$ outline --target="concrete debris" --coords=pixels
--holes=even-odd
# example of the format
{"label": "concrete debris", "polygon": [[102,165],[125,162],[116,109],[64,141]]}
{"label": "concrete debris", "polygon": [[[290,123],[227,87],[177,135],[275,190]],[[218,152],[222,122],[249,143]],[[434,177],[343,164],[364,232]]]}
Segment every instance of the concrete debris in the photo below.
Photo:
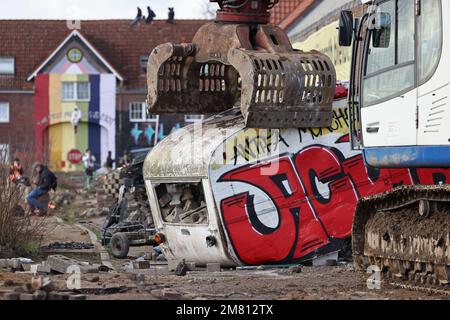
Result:
{"label": "concrete debris", "polygon": [[47,258],[46,264],[49,265],[51,270],[62,274],[67,273],[68,268],[72,266],[76,266],[80,268],[81,273],[94,273],[99,272],[98,268],[85,262],[83,262],[60,255],[52,255]]}
{"label": "concrete debris", "polygon": [[69,298],[69,300],[75,300],[79,301],[81,300],[85,300],[87,299],[86,295],[80,294],[76,295],[71,295]]}
{"label": "concrete debris", "polygon": [[329,259],[327,260],[326,261],[326,266],[337,266],[338,263],[337,260],[333,259]]}
{"label": "concrete debris", "polygon": [[302,268],[304,268],[300,265],[296,266],[294,266],[290,268],[290,271],[293,273],[300,273],[302,272]]}
{"label": "concrete debris", "polygon": [[100,277],[98,276],[91,276],[93,277],[88,277],[86,280],[93,283],[96,283],[100,281]]}
{"label": "concrete debris", "polygon": [[26,271],[33,262],[31,259],[23,258],[14,258],[10,259],[0,259],[0,268],[10,269],[12,272],[21,271]]}
{"label": "concrete debris", "polygon": [[182,297],[182,294],[173,290],[172,290],[165,288],[163,288],[161,294],[162,292],[162,297],[170,300],[179,299]]}
{"label": "concrete debris", "polygon": [[7,279],[9,280],[5,280],[3,284],[4,287],[11,287],[15,286],[15,282],[13,280]]}
{"label": "concrete debris", "polygon": [[14,291],[4,294],[4,299],[7,300],[72,300],[86,300],[86,296],[77,294],[55,292],[54,287],[50,278],[46,277],[33,277],[30,283],[24,285],[15,289]]}
{"label": "concrete debris", "polygon": [[312,265],[315,267],[324,266],[330,266],[328,265],[332,263],[327,261],[330,260],[335,260],[337,263],[338,257],[338,252],[334,252],[318,257],[312,261]]}
{"label": "concrete debris", "polygon": [[88,209],[84,211],[80,216],[80,218],[88,218],[86,219],[94,217],[98,215],[98,212],[96,210],[92,209]]}
{"label": "concrete debris", "polygon": [[139,270],[150,269],[151,265],[150,266],[150,261],[146,260],[136,260],[134,261],[133,262],[133,269]]}
{"label": "concrete debris", "polygon": [[220,263],[208,263],[207,266],[207,272],[221,272],[221,267]]}

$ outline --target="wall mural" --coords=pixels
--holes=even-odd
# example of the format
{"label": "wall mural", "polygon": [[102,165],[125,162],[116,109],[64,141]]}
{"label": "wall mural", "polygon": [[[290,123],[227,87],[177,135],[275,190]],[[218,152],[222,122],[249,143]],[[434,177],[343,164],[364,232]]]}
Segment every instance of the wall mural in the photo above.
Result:
{"label": "wall mural", "polygon": [[[97,160],[97,167],[101,166],[106,159],[108,151],[115,153],[115,137],[116,127],[115,123],[116,85],[115,75],[109,74],[56,74],[41,74],[36,77],[35,84],[36,88],[35,101],[35,129],[36,161],[48,161],[55,171],[69,171],[82,170],[82,164],[75,165],[69,161],[68,157],[71,151],[76,150],[84,153],[87,148],[91,149]],[[61,93],[63,82],[89,83],[90,101],[62,101]]]}
{"label": "wall mural", "polygon": [[[420,184],[437,184],[450,182],[450,170],[438,169],[367,169],[364,164],[362,154],[351,150],[348,135],[348,116],[346,108],[334,108],[333,124],[330,128],[314,129],[260,130],[243,130],[227,140],[226,145],[215,152],[210,167],[210,177],[216,204],[220,211],[220,217],[225,227],[231,255],[237,263],[253,265],[273,263],[296,263],[309,259],[318,253],[330,252],[342,245],[344,239],[350,237],[354,210],[358,199],[374,194],[383,192],[400,185]],[[277,155],[273,156],[272,150],[277,150]]]}
{"label": "wall mural", "polygon": [[[172,119],[160,117],[160,121],[158,123],[154,122],[138,122],[132,123],[130,133],[131,142],[128,147],[138,147],[142,148],[149,147],[153,147],[155,143],[161,141],[168,135],[172,133],[183,126],[178,122],[172,125]],[[165,130],[170,127],[169,131]]]}

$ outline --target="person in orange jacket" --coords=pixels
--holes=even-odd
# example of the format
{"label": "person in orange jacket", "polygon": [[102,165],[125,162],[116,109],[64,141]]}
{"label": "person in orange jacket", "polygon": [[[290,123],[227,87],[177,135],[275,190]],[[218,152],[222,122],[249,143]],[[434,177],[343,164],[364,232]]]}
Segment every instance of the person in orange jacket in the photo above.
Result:
{"label": "person in orange jacket", "polygon": [[20,161],[20,159],[16,158],[13,163],[13,164],[10,165],[10,168],[9,181],[13,183],[17,184],[19,181],[23,176],[24,172],[23,167]]}

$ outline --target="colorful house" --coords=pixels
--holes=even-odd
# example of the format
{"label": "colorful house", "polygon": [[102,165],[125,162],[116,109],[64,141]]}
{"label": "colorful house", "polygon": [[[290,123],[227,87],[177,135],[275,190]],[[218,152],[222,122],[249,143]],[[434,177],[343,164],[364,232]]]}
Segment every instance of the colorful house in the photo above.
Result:
{"label": "colorful house", "polygon": [[39,68],[35,70],[28,80],[35,78],[35,134],[36,158],[42,158],[47,151],[49,155],[48,163],[57,171],[77,171],[82,169],[81,155],[89,148],[101,163],[105,163],[109,150],[115,155],[116,81],[123,81],[122,77],[97,51],[78,31],[73,31]]}

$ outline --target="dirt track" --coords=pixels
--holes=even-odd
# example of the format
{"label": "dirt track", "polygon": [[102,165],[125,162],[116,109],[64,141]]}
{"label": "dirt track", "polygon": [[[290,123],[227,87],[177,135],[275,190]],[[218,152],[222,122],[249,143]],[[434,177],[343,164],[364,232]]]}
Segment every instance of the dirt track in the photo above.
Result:
{"label": "dirt track", "polygon": [[[80,292],[88,294],[88,299],[96,300],[127,299],[149,300],[162,299],[189,299],[227,300],[236,299],[245,300],[262,299],[307,300],[338,299],[448,299],[448,296],[400,289],[384,284],[381,290],[369,290],[365,284],[366,275],[348,270],[348,266],[341,267],[304,267],[301,273],[295,274],[289,270],[235,271],[225,271],[220,273],[192,272],[183,277],[178,277],[168,272],[166,268],[160,267],[142,272],[138,275],[122,272],[113,272],[96,275],[84,275]],[[0,272],[0,284],[9,279],[14,281],[17,286],[22,285],[30,281],[31,275],[15,274]],[[67,290],[66,285],[67,275],[55,275],[52,279],[57,289],[63,291]],[[114,293],[121,287],[126,292],[120,293]]]}
{"label": "dirt track", "polygon": [[[369,275],[353,271],[351,264],[334,267],[303,267],[300,273],[295,273],[290,269],[248,270],[229,270],[218,273],[209,273],[205,271],[188,272],[187,276],[179,277],[168,271],[167,266],[153,266],[148,270],[125,271],[122,266],[130,260],[111,260],[116,270],[106,273],[83,275],[81,293],[86,293],[89,299],[101,299],[105,300],[116,299],[200,299],[217,300],[240,299],[246,300],[261,299],[296,299],[300,300],[333,299],[450,299],[447,295],[413,291],[399,288],[383,283],[380,290],[368,290],[366,282]],[[70,208],[55,212],[55,216],[47,218],[47,227],[45,231],[44,245],[57,241],[69,241],[90,242],[90,236],[76,225],[82,223],[98,234],[99,226],[103,221],[102,217],[81,218],[77,216],[82,208],[77,200]],[[3,292],[30,282],[33,275],[24,273],[12,273],[0,268],[0,300]],[[66,251],[61,254],[93,263],[99,263],[100,257],[99,249],[90,250]],[[58,291],[67,291],[67,275],[51,275],[52,281]],[[133,248],[130,255],[137,258],[152,249],[144,246],[143,248]],[[42,252],[34,258],[36,262],[43,261],[50,252]],[[5,288],[5,281],[9,286]]]}

